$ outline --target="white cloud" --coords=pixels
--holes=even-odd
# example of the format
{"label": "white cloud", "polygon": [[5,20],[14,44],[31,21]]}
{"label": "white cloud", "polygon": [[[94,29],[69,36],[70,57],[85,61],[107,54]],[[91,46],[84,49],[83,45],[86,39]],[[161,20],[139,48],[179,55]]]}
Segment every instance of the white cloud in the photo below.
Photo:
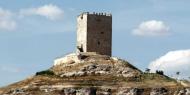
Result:
{"label": "white cloud", "polygon": [[170,30],[169,26],[166,25],[163,21],[151,20],[150,21],[146,21],[141,23],[138,27],[138,28],[133,30],[132,34],[134,35],[141,36],[159,36],[168,35],[169,33],[169,28]]}
{"label": "white cloud", "polygon": [[0,31],[11,31],[15,29],[16,29],[17,24],[13,19],[13,15],[10,11],[2,9],[1,7],[0,10]]}
{"label": "white cloud", "polygon": [[188,79],[190,76],[190,49],[186,50],[171,51],[169,52],[163,56],[162,56],[154,61],[150,63],[149,67],[153,73],[154,72],[157,70],[163,70],[167,75],[171,75],[175,76],[176,72],[180,72],[181,75],[178,77]]}
{"label": "white cloud", "polygon": [[33,8],[25,9],[20,10],[20,15],[22,16],[33,15],[37,15],[46,17],[48,19],[53,20],[57,20],[62,19],[63,15],[63,13],[64,13],[62,9],[61,9],[55,5],[49,4],[50,5],[45,5],[37,8]]}
{"label": "white cloud", "polygon": [[4,66],[0,66],[0,71],[12,73],[17,73],[21,71],[19,68],[11,66],[6,66],[2,65]]}

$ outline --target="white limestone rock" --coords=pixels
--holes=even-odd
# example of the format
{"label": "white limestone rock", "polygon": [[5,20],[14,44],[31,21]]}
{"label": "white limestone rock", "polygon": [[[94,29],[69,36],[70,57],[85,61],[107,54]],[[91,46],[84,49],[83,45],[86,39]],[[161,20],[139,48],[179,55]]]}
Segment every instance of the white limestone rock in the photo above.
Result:
{"label": "white limestone rock", "polygon": [[75,53],[71,53],[71,54],[64,56],[66,57],[59,58],[55,60],[54,61],[54,66],[66,64],[79,63],[80,61],[79,55]]}

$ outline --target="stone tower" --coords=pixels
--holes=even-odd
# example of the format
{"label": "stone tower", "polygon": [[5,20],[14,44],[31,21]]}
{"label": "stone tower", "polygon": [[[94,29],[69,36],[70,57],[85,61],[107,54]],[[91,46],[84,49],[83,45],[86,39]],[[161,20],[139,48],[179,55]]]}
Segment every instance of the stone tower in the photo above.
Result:
{"label": "stone tower", "polygon": [[80,52],[96,52],[103,55],[107,55],[111,56],[112,52],[112,16],[111,14],[99,13],[90,13],[87,12],[83,13],[77,17],[77,47]]}

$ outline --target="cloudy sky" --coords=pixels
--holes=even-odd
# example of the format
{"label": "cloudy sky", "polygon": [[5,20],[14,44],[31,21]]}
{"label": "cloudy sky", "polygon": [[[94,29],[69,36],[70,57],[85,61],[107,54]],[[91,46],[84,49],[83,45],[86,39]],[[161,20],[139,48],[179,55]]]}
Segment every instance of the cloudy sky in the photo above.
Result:
{"label": "cloudy sky", "polygon": [[25,78],[32,75],[37,71],[43,70],[48,68],[53,65],[53,60],[56,58],[72,52],[75,50],[76,34],[76,17],[82,12],[88,11],[91,12],[103,12],[112,13],[113,17],[113,55],[127,60],[132,64],[143,70],[148,67],[152,69],[152,71],[159,69],[166,70],[167,75],[175,75],[175,72],[180,71],[182,76],[189,77],[190,75],[190,64],[190,43],[189,45],[190,37],[190,0],[144,0],[140,2],[139,0],[66,0],[1,0],[0,3],[0,77],[0,86],[6,85]]}

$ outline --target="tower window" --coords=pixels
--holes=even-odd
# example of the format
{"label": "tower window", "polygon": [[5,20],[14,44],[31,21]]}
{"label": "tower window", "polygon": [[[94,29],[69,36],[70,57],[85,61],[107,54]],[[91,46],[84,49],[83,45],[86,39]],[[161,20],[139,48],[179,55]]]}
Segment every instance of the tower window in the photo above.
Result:
{"label": "tower window", "polygon": [[83,16],[81,16],[81,19],[83,19]]}
{"label": "tower window", "polygon": [[100,45],[100,41],[98,41],[98,45]]}
{"label": "tower window", "polygon": [[104,34],[104,32],[101,32],[101,34]]}

